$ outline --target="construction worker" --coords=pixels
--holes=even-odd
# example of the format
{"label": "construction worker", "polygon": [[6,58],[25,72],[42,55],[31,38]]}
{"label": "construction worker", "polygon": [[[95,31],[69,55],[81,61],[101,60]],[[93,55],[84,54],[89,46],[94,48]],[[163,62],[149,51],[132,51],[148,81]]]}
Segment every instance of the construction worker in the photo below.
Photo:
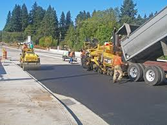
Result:
{"label": "construction worker", "polygon": [[113,59],[112,64],[112,65],[114,68],[113,82],[116,83],[116,82],[121,80],[123,75],[122,69],[121,66],[123,63],[121,57],[119,56],[119,52],[116,52],[116,54]]}
{"label": "construction worker", "polygon": [[81,56],[80,54],[81,60],[81,65],[84,66],[85,58],[86,54],[85,50],[82,50],[81,48]]}
{"label": "construction worker", "polygon": [[33,50],[34,46],[32,42],[29,44],[29,48]]}
{"label": "construction worker", "polygon": [[22,51],[24,54],[25,51],[28,47],[26,43],[24,43],[22,47]]}
{"label": "construction worker", "polygon": [[73,51],[71,51],[69,55],[70,58],[69,63],[72,63],[73,61],[74,56],[75,58],[75,52]]}

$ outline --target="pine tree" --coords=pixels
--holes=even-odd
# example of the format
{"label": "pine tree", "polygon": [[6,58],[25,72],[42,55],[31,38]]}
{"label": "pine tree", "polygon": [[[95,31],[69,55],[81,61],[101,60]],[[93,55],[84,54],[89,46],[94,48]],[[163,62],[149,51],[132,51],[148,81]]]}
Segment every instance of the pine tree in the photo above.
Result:
{"label": "pine tree", "polygon": [[35,2],[33,6],[32,5],[32,10],[30,12],[29,16],[30,20],[29,21],[32,26],[33,24],[34,29],[38,30],[39,26],[40,28],[40,23],[41,23],[44,17],[45,13],[45,11],[42,7],[38,6],[36,2]]}
{"label": "pine tree", "polygon": [[35,19],[36,11],[38,6],[36,2],[35,2],[33,6],[32,5],[32,10],[30,11],[29,18],[29,23],[32,24],[34,23],[34,17]]}
{"label": "pine tree", "polygon": [[155,15],[159,14],[158,13],[157,10],[154,14]]}
{"label": "pine tree", "polygon": [[62,37],[59,39],[64,39],[65,38],[66,30],[66,20],[64,12],[63,11],[60,18],[59,27],[59,37]]}
{"label": "pine tree", "polygon": [[65,27],[66,24],[65,15],[63,11],[60,18],[60,27]]}
{"label": "pine tree", "polygon": [[136,5],[136,4],[133,3],[133,0],[124,0],[123,4],[120,10],[121,10],[121,14],[120,17],[122,25],[124,23],[134,23],[136,14],[137,14],[137,9],[135,9]]}
{"label": "pine tree", "polygon": [[7,17],[6,24],[3,30],[9,32],[11,31],[11,12],[9,10]]}
{"label": "pine tree", "polygon": [[32,38],[35,43],[38,44],[39,40],[42,36],[38,31],[41,25],[41,23],[44,17],[45,13],[45,11],[42,7],[38,6],[36,2],[33,4],[31,11],[30,9],[29,18],[29,25],[26,29],[25,32],[26,30],[26,34],[28,34],[32,35]]}
{"label": "pine tree", "polygon": [[149,14],[149,19],[153,17],[155,15],[152,13]]}
{"label": "pine tree", "polygon": [[28,25],[28,13],[27,8],[25,4],[23,4],[22,7],[21,18],[22,16],[22,30],[23,32]]}
{"label": "pine tree", "polygon": [[70,25],[72,25],[72,23],[71,14],[69,10],[66,15],[66,32],[68,30]]}
{"label": "pine tree", "polygon": [[86,16],[87,15],[86,17],[87,19],[91,17],[90,12],[87,12]]}
{"label": "pine tree", "polygon": [[140,25],[144,23],[144,19],[142,18],[140,14],[139,14],[136,20],[136,24],[139,25]]}
{"label": "pine tree", "polygon": [[85,11],[81,12],[83,11],[80,11],[75,20],[76,25],[77,25],[83,21],[89,18],[90,18],[90,13]]}
{"label": "pine tree", "polygon": [[92,14],[92,18],[96,13],[97,11],[95,9]]}
{"label": "pine tree", "polygon": [[19,5],[15,5],[14,10],[12,12],[11,25],[11,31],[14,32],[18,32],[22,31],[22,27],[21,23],[22,25],[21,20],[21,7]]}
{"label": "pine tree", "polygon": [[58,22],[56,12],[51,6],[49,6],[42,21],[41,26],[39,30],[40,30],[40,34],[41,33],[45,36],[52,36],[52,37],[57,39],[58,26]]}

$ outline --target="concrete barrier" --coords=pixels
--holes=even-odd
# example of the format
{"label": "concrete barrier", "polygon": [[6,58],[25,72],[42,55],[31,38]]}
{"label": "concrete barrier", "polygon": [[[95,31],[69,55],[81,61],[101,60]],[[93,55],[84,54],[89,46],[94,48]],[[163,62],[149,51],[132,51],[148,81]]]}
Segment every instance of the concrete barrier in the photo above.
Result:
{"label": "concrete barrier", "polygon": [[[47,50],[35,49],[37,51],[49,52],[54,53],[61,55],[64,55],[62,54],[69,52],[67,50],[63,50],[53,49]],[[75,56],[78,58],[80,58],[81,52],[75,52]]]}

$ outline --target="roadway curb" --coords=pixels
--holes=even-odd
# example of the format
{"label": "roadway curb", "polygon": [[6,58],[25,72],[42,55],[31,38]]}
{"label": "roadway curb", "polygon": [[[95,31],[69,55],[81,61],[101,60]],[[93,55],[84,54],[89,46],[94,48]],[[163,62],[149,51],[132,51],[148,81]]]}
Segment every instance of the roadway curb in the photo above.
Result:
{"label": "roadway curb", "polygon": [[[44,85],[34,77],[26,71],[23,72],[25,72],[32,78],[36,81],[34,82],[36,82],[41,86],[48,92],[56,99],[66,108],[64,109],[68,109],[67,110],[71,115],[74,119],[78,125],[83,125],[81,121],[79,119],[69,107],[58,98],[55,94]],[[13,64],[14,64],[18,67],[20,68],[22,67],[18,66],[14,61]]]}

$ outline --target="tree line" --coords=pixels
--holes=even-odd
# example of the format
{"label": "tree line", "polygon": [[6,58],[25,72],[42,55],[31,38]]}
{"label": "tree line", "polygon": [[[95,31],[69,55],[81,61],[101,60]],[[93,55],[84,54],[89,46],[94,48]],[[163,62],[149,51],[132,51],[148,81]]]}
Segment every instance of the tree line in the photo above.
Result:
{"label": "tree line", "polygon": [[94,10],[92,13],[84,11],[80,11],[76,17],[74,23],[72,20],[70,10],[65,14],[63,11],[59,19],[58,19],[56,11],[51,5],[45,10],[35,2],[30,11],[28,12],[26,5],[24,4],[21,6],[16,4],[13,11],[8,13],[6,23],[1,36],[3,41],[8,42],[15,42],[22,41],[26,39],[28,35],[31,35],[34,42],[37,45],[48,47],[64,46],[65,45],[73,49],[78,50],[82,48],[84,41],[89,41],[96,40],[102,44],[107,41],[110,41],[112,31],[114,27],[119,28],[123,23],[127,23],[136,25],[140,25],[150,18],[154,16],[153,12],[147,17],[146,15],[143,17],[137,12],[136,5],[132,0],[124,0],[124,1],[120,9],[118,8],[110,8],[102,11],[98,10]]}

